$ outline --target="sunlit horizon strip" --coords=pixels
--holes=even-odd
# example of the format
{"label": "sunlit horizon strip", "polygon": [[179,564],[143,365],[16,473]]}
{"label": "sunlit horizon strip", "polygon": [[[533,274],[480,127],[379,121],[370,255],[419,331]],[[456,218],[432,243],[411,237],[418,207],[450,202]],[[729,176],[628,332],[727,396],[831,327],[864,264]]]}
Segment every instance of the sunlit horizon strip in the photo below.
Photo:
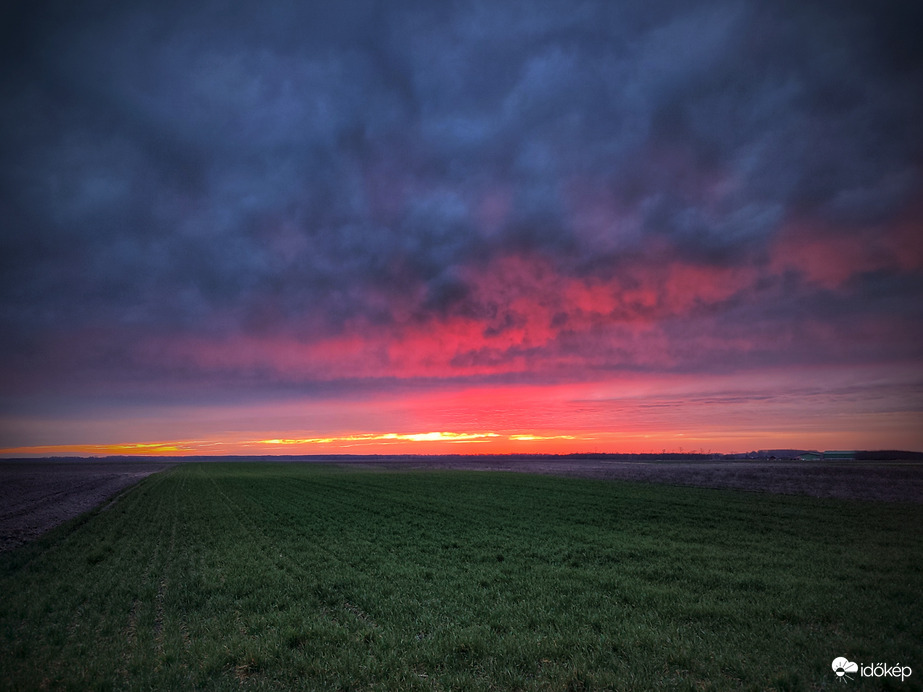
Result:
{"label": "sunlit horizon strip", "polygon": [[392,432],[335,434],[313,437],[278,436],[257,438],[243,431],[199,438],[116,443],[54,444],[0,448],[0,458],[56,456],[150,456],[201,456],[205,457],[248,456],[399,455],[426,455],[457,454],[459,446],[472,450],[464,454],[571,454],[596,453],[691,454],[712,453],[731,454],[767,449],[794,449],[801,450],[894,448],[879,444],[870,445],[860,436],[850,438],[841,431],[806,432],[802,430],[745,430],[723,429],[699,431],[661,430],[582,431],[578,433],[560,433],[556,431],[525,431],[519,430],[468,432],[438,431],[407,433]]}
{"label": "sunlit horizon strip", "polygon": [[332,445],[347,448],[378,443],[388,445],[403,442],[415,443],[428,442],[459,443],[475,443],[492,441],[535,442],[558,440],[594,441],[595,436],[555,435],[542,435],[530,433],[502,434],[495,432],[463,432],[434,431],[422,433],[368,433],[334,436],[302,438],[273,438],[238,441],[190,440],[135,443],[52,445],[24,446],[0,449],[0,455],[6,456],[19,454],[42,455],[74,454],[105,455],[128,455],[151,456],[161,455],[238,454],[252,454],[287,447]]}
{"label": "sunlit horizon strip", "polygon": [[374,434],[370,433],[354,435],[317,438],[293,438],[252,440],[251,444],[290,445],[324,443],[383,441],[395,440],[418,441],[475,441],[483,439],[502,437],[497,433],[490,432],[481,433],[427,432],[429,433],[400,434],[396,433]]}

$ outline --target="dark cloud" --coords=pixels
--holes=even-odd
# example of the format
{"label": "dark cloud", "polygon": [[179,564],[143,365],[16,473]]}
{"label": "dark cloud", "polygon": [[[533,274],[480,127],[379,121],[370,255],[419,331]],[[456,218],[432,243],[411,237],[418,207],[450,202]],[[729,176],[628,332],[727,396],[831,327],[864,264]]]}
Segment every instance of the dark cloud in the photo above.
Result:
{"label": "dark cloud", "polygon": [[[568,277],[610,277],[674,261],[765,270],[781,230],[795,219],[835,225],[845,233],[876,226],[886,232],[921,190],[923,52],[912,28],[920,25],[920,10],[910,3],[588,2],[339,3],[144,3],[21,3],[6,11],[0,83],[0,214],[0,324],[4,354],[40,372],[43,358],[34,340],[62,340],[75,330],[104,329],[129,344],[150,334],[289,333],[305,339],[346,329],[357,320],[377,325],[479,314],[470,277],[502,255],[537,255]],[[777,284],[779,310],[752,307],[769,331],[791,319],[790,309],[850,309],[854,320],[883,307],[871,296],[886,277],[868,275],[864,290],[819,298],[801,282]],[[918,268],[884,307],[903,320],[920,293]]]}

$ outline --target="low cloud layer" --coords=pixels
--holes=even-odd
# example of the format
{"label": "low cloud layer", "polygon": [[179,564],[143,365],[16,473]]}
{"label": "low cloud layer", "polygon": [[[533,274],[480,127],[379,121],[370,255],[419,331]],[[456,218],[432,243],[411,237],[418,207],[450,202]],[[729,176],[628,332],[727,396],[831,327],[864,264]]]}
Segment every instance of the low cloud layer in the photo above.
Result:
{"label": "low cloud layer", "polygon": [[618,371],[711,372],[793,364],[920,363],[923,248],[920,199],[923,152],[923,49],[915,33],[923,14],[914,3],[588,2],[356,2],[333,3],[90,3],[27,2],[7,11],[0,85],[0,349],[7,411],[25,394],[88,387],[141,390],[190,382],[236,388],[418,379],[508,378],[580,379]]}

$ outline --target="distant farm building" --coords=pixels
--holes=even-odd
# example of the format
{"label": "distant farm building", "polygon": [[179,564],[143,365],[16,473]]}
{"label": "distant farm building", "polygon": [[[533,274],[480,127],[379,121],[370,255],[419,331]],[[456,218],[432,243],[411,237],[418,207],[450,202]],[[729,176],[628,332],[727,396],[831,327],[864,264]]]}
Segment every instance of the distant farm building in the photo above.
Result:
{"label": "distant farm building", "polygon": [[828,450],[823,452],[803,452],[797,456],[797,460],[804,461],[835,460],[835,461],[854,460],[858,457],[856,451]]}

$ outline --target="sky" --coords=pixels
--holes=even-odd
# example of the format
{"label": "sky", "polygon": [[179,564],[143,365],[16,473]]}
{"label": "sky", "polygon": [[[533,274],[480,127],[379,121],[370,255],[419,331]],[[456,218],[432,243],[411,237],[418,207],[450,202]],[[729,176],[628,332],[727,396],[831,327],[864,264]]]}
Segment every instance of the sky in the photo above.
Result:
{"label": "sky", "polygon": [[3,4],[0,28],[0,455],[243,454],[744,451],[754,449],[923,449],[923,41],[923,5],[913,1],[461,1],[218,2],[33,0]]}

